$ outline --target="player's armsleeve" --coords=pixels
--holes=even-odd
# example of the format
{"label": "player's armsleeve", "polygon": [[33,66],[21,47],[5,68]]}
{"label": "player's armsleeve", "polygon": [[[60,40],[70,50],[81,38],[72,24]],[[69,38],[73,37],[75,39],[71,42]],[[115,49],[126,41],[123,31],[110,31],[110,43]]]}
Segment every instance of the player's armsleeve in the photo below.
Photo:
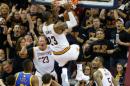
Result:
{"label": "player's armsleeve", "polygon": [[69,20],[70,21],[66,21],[66,23],[68,27],[68,28],[72,28],[76,26],[77,25],[77,21],[75,17],[74,16],[73,12],[71,11],[72,12],[68,12]]}

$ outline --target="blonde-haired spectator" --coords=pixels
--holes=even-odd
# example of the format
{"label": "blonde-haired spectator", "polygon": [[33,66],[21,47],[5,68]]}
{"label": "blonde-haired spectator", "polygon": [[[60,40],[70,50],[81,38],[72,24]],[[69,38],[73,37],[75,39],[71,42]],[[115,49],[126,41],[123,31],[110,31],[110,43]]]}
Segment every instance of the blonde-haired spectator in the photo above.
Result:
{"label": "blonde-haired spectator", "polygon": [[7,4],[3,3],[0,5],[0,13],[2,17],[6,19],[9,13],[9,6]]}

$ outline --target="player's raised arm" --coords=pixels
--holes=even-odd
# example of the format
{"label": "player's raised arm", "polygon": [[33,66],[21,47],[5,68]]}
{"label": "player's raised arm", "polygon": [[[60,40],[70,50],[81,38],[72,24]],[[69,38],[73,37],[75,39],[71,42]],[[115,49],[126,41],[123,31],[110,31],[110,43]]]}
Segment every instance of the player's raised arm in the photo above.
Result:
{"label": "player's raised arm", "polygon": [[68,3],[66,4],[64,4],[64,6],[68,13],[69,19],[69,21],[66,21],[67,26],[68,28],[72,28],[76,26],[78,25],[76,24],[78,24],[76,19],[73,13],[72,8],[72,4]]}
{"label": "player's raised arm", "polygon": [[78,25],[76,24],[78,24],[76,19],[73,13],[73,11],[71,11],[71,5],[69,3],[65,3],[67,4],[64,4],[64,8],[67,10],[69,18],[69,21],[62,22],[62,21],[57,22],[54,26],[54,28],[55,32],[60,34],[61,33],[66,29],[70,29],[76,26]]}

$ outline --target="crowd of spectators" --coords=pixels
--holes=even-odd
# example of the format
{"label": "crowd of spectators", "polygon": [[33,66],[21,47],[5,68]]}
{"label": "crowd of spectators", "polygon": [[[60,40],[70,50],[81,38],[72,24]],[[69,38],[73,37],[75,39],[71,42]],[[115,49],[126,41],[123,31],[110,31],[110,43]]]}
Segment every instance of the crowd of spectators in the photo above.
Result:
{"label": "crowd of spectators", "polygon": [[[130,1],[128,0],[118,0],[118,4],[119,4],[118,8],[114,9],[109,9],[89,8],[77,7],[74,11],[75,15],[77,16],[78,22],[78,26],[74,27],[72,31],[70,32],[71,31],[66,32],[66,36],[70,44],[78,44],[80,47],[80,51],[79,60],[70,62],[67,64],[68,68],[68,76],[70,81],[75,78],[76,74],[76,63],[80,61],[83,65],[83,70],[84,74],[90,77],[90,79],[89,83],[87,83],[81,80],[81,81],[77,83],[86,84],[88,84],[88,86],[94,86],[93,83],[93,79],[92,75],[96,66],[96,65],[93,61],[94,57],[98,56],[102,56],[104,59],[104,66],[111,71],[116,81],[119,82],[120,86],[124,86],[125,72],[125,70],[127,66],[128,55],[128,51],[130,44]],[[8,84],[8,80],[10,77],[13,78],[15,77],[9,75],[14,75],[18,72],[23,71],[23,69],[22,65],[24,60],[26,60],[26,56],[21,54],[20,55],[20,51],[24,45],[25,46],[26,46],[28,50],[30,47],[36,46],[38,39],[39,36],[43,34],[42,30],[42,26],[44,22],[44,19],[42,15],[44,12],[52,10],[51,6],[47,5],[42,5],[31,3],[30,1],[24,0],[0,0],[0,79],[5,83],[3,84]],[[62,21],[66,20],[67,16],[63,7],[58,7],[57,9],[59,15],[63,13],[64,17],[60,17]],[[76,85],[79,86],[86,86],[84,85]],[[73,82],[70,83],[74,83],[74,80]]]}

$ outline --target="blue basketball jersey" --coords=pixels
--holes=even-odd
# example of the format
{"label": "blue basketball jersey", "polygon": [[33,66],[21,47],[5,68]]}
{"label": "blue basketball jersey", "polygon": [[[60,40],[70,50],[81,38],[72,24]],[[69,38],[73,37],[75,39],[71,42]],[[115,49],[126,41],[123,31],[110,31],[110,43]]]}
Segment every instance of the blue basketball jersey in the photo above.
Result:
{"label": "blue basketball jersey", "polygon": [[31,80],[32,74],[30,73],[19,72],[16,76],[16,86],[33,86],[31,84]]}

